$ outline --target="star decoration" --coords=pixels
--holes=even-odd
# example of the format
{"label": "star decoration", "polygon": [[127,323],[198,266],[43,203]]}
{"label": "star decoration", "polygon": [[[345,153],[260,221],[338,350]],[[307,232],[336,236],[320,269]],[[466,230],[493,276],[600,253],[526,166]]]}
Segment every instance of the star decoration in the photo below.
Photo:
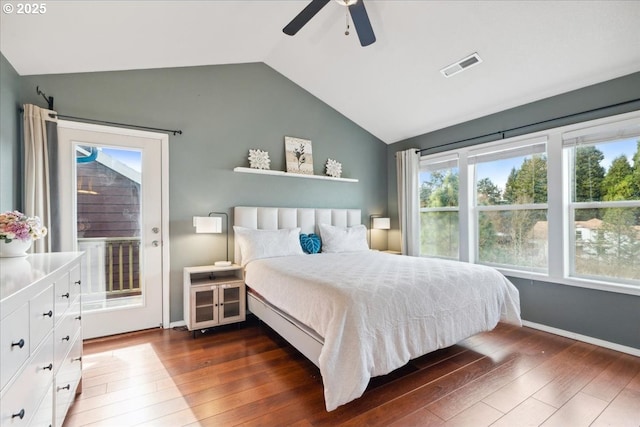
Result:
{"label": "star decoration", "polygon": [[258,149],[250,149],[248,158],[250,163],[250,167],[256,169],[264,169],[268,170],[270,167],[270,161],[268,152]]}

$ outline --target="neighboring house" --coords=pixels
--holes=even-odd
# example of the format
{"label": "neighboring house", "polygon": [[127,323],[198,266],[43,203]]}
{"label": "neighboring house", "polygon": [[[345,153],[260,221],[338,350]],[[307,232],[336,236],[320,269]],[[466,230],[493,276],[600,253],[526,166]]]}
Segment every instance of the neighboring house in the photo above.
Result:
{"label": "neighboring house", "polygon": [[[597,218],[593,218],[586,221],[575,221],[575,242],[576,248],[582,251],[582,255],[598,255],[599,249],[597,248],[602,248],[602,252],[614,254],[621,243],[626,246],[636,244],[636,241],[632,241],[628,235],[623,235],[606,228],[606,223],[602,220]],[[548,221],[537,221],[530,234],[532,241],[538,244],[544,243],[546,248],[548,241]],[[640,226],[631,226],[629,230],[636,233],[640,239]]]}
{"label": "neighboring house", "polygon": [[587,221],[575,221],[575,232],[576,244],[580,244],[584,242],[595,242],[597,239],[599,230],[602,228],[603,222],[601,219],[593,218]]}
{"label": "neighboring house", "polygon": [[77,196],[78,238],[135,237],[140,236],[140,188],[141,174],[133,169],[99,150],[97,157],[94,161],[77,164]]}

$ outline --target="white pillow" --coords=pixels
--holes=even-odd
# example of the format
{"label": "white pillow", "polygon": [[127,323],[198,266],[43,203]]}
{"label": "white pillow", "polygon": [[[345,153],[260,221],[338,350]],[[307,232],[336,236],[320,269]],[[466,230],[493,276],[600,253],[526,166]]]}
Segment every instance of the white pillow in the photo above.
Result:
{"label": "white pillow", "polygon": [[329,253],[351,252],[360,251],[366,251],[370,249],[367,242],[367,228],[363,225],[358,225],[350,227],[338,227],[326,224],[319,224],[322,245],[322,253]]}
{"label": "white pillow", "polygon": [[269,230],[251,229],[234,225],[235,238],[240,248],[242,259],[242,267],[251,261],[258,259],[294,255],[304,255],[299,240],[300,228],[273,230]]}

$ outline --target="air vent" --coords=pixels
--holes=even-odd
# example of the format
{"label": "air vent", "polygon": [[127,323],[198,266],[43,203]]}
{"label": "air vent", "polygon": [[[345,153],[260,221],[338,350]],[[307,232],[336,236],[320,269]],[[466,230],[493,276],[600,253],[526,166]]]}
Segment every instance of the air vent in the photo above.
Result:
{"label": "air vent", "polygon": [[480,63],[482,60],[477,53],[473,53],[473,54],[465,58],[440,70],[443,75],[448,78],[462,71]]}

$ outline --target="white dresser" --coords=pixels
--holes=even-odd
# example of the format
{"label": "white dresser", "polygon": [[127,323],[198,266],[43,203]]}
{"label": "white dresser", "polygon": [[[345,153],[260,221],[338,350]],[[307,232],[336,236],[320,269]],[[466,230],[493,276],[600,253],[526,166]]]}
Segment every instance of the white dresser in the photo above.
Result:
{"label": "white dresser", "polygon": [[19,258],[0,258],[0,426],[61,426],[75,395],[81,388],[82,358],[81,301],[80,270],[81,252],[64,252],[60,253],[35,254]]}

